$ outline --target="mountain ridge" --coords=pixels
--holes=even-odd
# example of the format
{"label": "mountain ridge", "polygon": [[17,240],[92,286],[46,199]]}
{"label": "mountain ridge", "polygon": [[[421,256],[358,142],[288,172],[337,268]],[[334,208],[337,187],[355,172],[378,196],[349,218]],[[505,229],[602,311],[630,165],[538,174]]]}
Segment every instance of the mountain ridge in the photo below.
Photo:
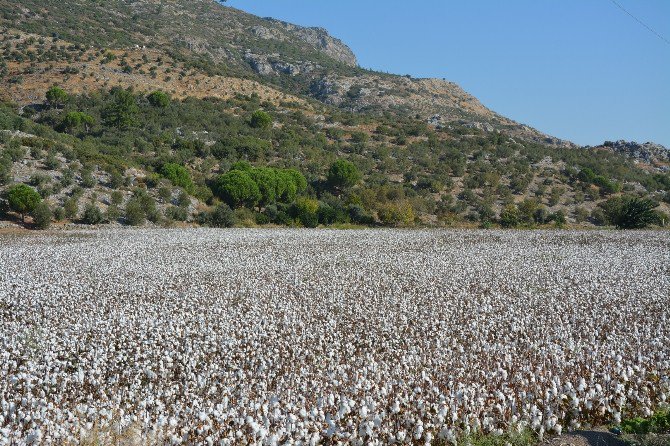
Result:
{"label": "mountain ridge", "polygon": [[[23,0],[21,10],[4,17],[4,24],[25,31],[35,31],[35,27],[44,26],[42,19],[45,15],[56,16],[50,32],[74,43],[100,40],[101,44],[128,47],[134,45],[159,47],[169,45],[177,52],[187,51],[205,58],[203,63],[218,64],[217,70],[241,77],[255,76],[280,88],[319,99],[323,98],[324,82],[332,87],[325,96],[328,104],[344,105],[346,109],[382,113],[389,110],[416,116],[429,123],[438,114],[443,125],[451,122],[468,123],[482,129],[503,130],[516,137],[554,145],[573,146],[570,142],[556,138],[493,112],[454,83],[437,79],[409,79],[405,76],[375,72],[358,67],[356,57],[349,47],[322,28],[304,27],[279,20],[256,17],[241,10],[222,5],[213,0],[178,1],[158,2],[154,0],[111,0],[105,3],[71,0],[64,2],[53,0]],[[76,9],[85,14],[87,26],[75,26],[68,17]],[[9,9],[11,1],[1,0],[0,4]],[[356,95],[351,86],[364,93]],[[462,103],[453,99],[465,99]]]}

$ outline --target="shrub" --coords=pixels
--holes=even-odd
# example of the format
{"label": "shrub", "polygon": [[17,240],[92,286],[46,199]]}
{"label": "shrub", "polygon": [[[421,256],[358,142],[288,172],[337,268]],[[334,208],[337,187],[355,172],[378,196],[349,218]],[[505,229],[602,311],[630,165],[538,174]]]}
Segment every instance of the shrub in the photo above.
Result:
{"label": "shrub", "polygon": [[78,202],[77,198],[73,196],[65,201],[63,208],[65,213],[65,217],[71,220],[75,220],[77,218],[79,210]]}
{"label": "shrub", "polygon": [[25,221],[25,215],[31,213],[41,201],[41,197],[34,189],[27,185],[23,184],[18,184],[10,187],[6,192],[6,197],[9,207],[11,210],[20,214],[22,221]]}
{"label": "shrub", "polygon": [[160,172],[162,176],[166,178],[171,181],[173,185],[184,188],[185,190],[189,191],[193,189],[193,183],[189,171],[183,166],[178,164],[172,163],[165,163],[162,167]]}
{"label": "shrub", "polygon": [[293,206],[293,216],[304,226],[310,228],[318,226],[319,220],[318,216],[319,202],[313,199],[303,197],[298,199]]}
{"label": "shrub", "polygon": [[348,211],[351,222],[359,224],[368,225],[374,224],[374,218],[372,214],[367,211],[361,205],[353,204],[348,207]]}
{"label": "shrub", "polygon": [[379,219],[383,224],[393,226],[407,226],[413,224],[415,217],[412,206],[407,202],[401,202],[399,203],[390,203],[382,207],[378,212]]}
{"label": "shrub", "polygon": [[106,221],[111,222],[116,222],[120,219],[121,215],[121,211],[118,206],[119,205],[113,204],[111,204],[107,209],[105,216]]}
{"label": "shrub", "polygon": [[88,225],[96,225],[102,223],[104,220],[103,215],[101,211],[98,206],[94,203],[90,203],[85,207],[81,222]]}
{"label": "shrub", "polygon": [[111,194],[110,198],[111,204],[119,206],[123,201],[123,194],[119,191],[113,191]]}
{"label": "shrub", "polygon": [[641,417],[625,420],[621,424],[621,428],[624,433],[643,435],[653,433],[666,433],[670,432],[670,410],[665,409],[657,412],[648,418],[641,418]]}
{"label": "shrub", "polygon": [[47,157],[45,161],[45,167],[49,170],[55,170],[59,168],[60,166],[60,162],[53,151],[50,151],[47,156]]}
{"label": "shrub", "polygon": [[611,198],[606,202],[601,204],[608,221],[619,229],[642,229],[654,223],[657,219],[654,210],[658,205],[648,199],[643,199],[630,196]]}
{"label": "shrub", "polygon": [[226,228],[234,226],[236,222],[235,216],[233,211],[228,205],[224,204],[218,204],[210,214],[208,224],[213,227],[222,228]]}
{"label": "shrub", "polygon": [[567,222],[565,213],[563,210],[559,210],[552,214],[551,219],[557,227],[561,228],[564,227]]}
{"label": "shrub", "polygon": [[90,189],[96,185],[96,180],[93,176],[92,169],[88,168],[84,168],[81,172],[81,186],[84,188]]}
{"label": "shrub", "polygon": [[250,125],[254,128],[265,129],[269,128],[272,124],[272,117],[267,113],[261,110],[256,110],[252,115],[250,119]]}
{"label": "shrub", "polygon": [[169,95],[162,91],[155,91],[147,96],[147,99],[153,107],[163,108],[167,107],[170,103],[171,99]]}
{"label": "shrub", "polygon": [[125,213],[124,217],[126,224],[133,226],[139,226],[145,223],[146,217],[144,210],[139,200],[135,198],[133,198],[126,203],[125,209]]}
{"label": "shrub", "polygon": [[509,205],[504,208],[499,217],[499,221],[501,226],[505,228],[513,228],[518,227],[521,223],[521,216],[519,211],[517,207],[513,205]]}
{"label": "shrub", "polygon": [[55,221],[61,221],[65,219],[65,211],[63,207],[57,207],[53,212],[53,217]]}
{"label": "shrub", "polygon": [[191,204],[191,200],[189,195],[185,191],[181,191],[178,196],[177,199],[177,205],[182,208],[188,208]]}
{"label": "shrub", "polygon": [[170,188],[163,186],[158,189],[158,193],[159,197],[164,203],[168,203],[171,201],[172,195],[172,191]]}
{"label": "shrub", "polygon": [[166,211],[167,218],[177,221],[184,222],[188,220],[189,215],[188,210],[183,207],[177,206],[170,206]]}
{"label": "shrub", "polygon": [[51,223],[52,215],[51,209],[49,207],[45,202],[39,202],[35,207],[32,212],[33,222],[35,228],[42,230],[48,229]]}

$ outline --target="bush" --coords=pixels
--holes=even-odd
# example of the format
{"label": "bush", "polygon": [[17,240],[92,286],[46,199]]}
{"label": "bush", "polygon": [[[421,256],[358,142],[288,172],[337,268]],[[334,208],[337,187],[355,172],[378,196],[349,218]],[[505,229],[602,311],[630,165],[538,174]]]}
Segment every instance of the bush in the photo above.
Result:
{"label": "bush", "polygon": [[170,219],[183,222],[187,221],[189,216],[188,210],[182,207],[176,206],[170,206],[166,211],[166,216]]}
{"label": "bush", "polygon": [[655,223],[657,219],[656,214],[654,210],[658,205],[650,200],[630,196],[611,198],[600,205],[604,211],[608,221],[619,229],[641,229]]}
{"label": "bush", "polygon": [[657,412],[650,417],[645,419],[640,417],[627,420],[624,420],[621,424],[621,428],[624,433],[643,435],[653,433],[666,433],[670,432],[670,410],[665,409]]}
{"label": "bush", "polygon": [[120,219],[121,215],[121,211],[118,206],[119,205],[113,204],[111,204],[107,209],[105,216],[106,221],[111,222],[116,222]]}
{"label": "bush", "polygon": [[162,176],[166,178],[171,181],[173,185],[183,188],[188,191],[191,191],[193,188],[193,183],[189,171],[183,166],[178,164],[172,163],[165,163],[162,167],[160,172]]}
{"label": "bush", "polygon": [[363,207],[359,205],[353,204],[348,207],[348,211],[351,222],[359,224],[368,225],[372,225],[375,221],[373,215],[367,211]]}
{"label": "bush", "polygon": [[515,205],[509,205],[504,208],[499,217],[499,221],[501,226],[505,228],[513,228],[518,227],[521,223],[521,216],[519,211]]}
{"label": "bush", "polygon": [[139,200],[134,198],[127,202],[125,209],[125,216],[124,214],[125,223],[132,226],[139,226],[145,224],[146,216],[144,210]]}
{"label": "bush", "polygon": [[293,210],[293,215],[304,227],[313,228],[319,225],[318,211],[319,207],[319,202],[316,200],[308,198],[300,198],[294,203]]}
{"label": "bush", "polygon": [[104,220],[103,215],[101,211],[98,206],[94,203],[90,203],[85,207],[81,222],[88,225],[96,225],[102,223]]}
{"label": "bush", "polygon": [[254,128],[267,129],[272,125],[272,117],[267,113],[261,110],[258,110],[252,114],[250,121],[250,125]]}
{"label": "bush", "polygon": [[90,189],[96,185],[96,181],[92,173],[92,169],[88,168],[86,168],[81,170],[81,186],[84,188]]}
{"label": "bush", "polygon": [[227,204],[220,204],[214,208],[211,212],[205,213],[201,213],[198,219],[200,224],[203,225],[218,228],[226,228],[234,226],[236,222],[236,219],[233,211]]}
{"label": "bush", "polygon": [[383,206],[378,212],[379,219],[383,224],[393,226],[407,226],[413,224],[415,217],[412,206],[406,202],[401,202],[399,203],[391,203]]}
{"label": "bush", "polygon": [[22,221],[25,221],[25,215],[31,213],[41,201],[41,197],[34,189],[27,185],[23,184],[18,184],[10,187],[6,192],[6,198],[9,208],[13,211],[20,214]]}
{"label": "bush", "polygon": [[77,218],[79,210],[78,202],[77,198],[73,196],[65,201],[63,208],[65,213],[65,217],[71,220],[73,220]]}
{"label": "bush", "polygon": [[41,202],[37,204],[32,212],[33,222],[35,228],[42,230],[48,229],[51,223],[52,215],[51,209],[49,207],[45,202]]}
{"label": "bush", "polygon": [[119,191],[114,191],[111,193],[110,200],[113,206],[114,205],[120,205],[123,201],[123,194]]}
{"label": "bush", "polygon": [[57,207],[53,212],[53,217],[55,221],[61,221],[65,219],[65,209],[62,207]]}
{"label": "bush", "polygon": [[566,216],[564,211],[560,210],[558,210],[558,211],[552,214],[551,219],[557,227],[561,228],[564,227],[567,222]]}
{"label": "bush", "polygon": [[170,103],[171,98],[168,94],[162,91],[155,91],[147,96],[147,99],[153,107],[163,108],[167,107]]}

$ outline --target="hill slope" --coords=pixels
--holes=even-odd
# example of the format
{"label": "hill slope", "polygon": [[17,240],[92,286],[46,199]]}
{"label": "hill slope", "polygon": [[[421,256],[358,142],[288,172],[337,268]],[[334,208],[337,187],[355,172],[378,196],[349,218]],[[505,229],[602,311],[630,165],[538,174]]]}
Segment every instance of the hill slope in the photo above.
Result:
{"label": "hill slope", "polygon": [[553,144],[568,144],[494,113],[453,83],[436,79],[409,79],[405,77],[372,72],[357,67],[355,56],[348,47],[320,28],[306,28],[271,19],[263,19],[233,8],[224,7],[211,0],[195,0],[191,1],[113,0],[102,2],[92,2],[88,0],[23,0],[19,9],[13,1],[0,0],[3,25],[42,35],[56,35],[70,42],[107,48],[128,48],[136,45],[166,49],[170,52],[200,64],[208,70],[219,74],[262,78],[262,82],[280,86],[348,109],[380,112],[391,110],[443,123],[457,121],[485,129],[503,129],[516,136]]}
{"label": "hill slope", "polygon": [[[621,144],[585,149],[556,139],[497,115],[452,82],[430,79],[414,79],[359,69],[349,48],[320,28],[305,28],[270,19],[262,19],[208,0],[183,1],[123,0],[23,0],[17,9],[15,2],[0,0],[0,94],[7,102],[0,116],[0,189],[15,181],[32,183],[56,210],[78,198],[78,218],[89,202],[107,211],[114,190],[123,197],[116,205],[120,214],[134,197],[149,195],[162,218],[194,221],[200,211],[212,211],[221,199],[236,207],[237,219],[249,223],[307,224],[339,222],[430,225],[507,223],[531,226],[567,219],[570,224],[604,223],[602,203],[623,193],[651,197],[667,212],[670,184],[666,162],[641,158],[633,162]],[[263,199],[235,203],[219,189],[217,181],[230,170],[248,170],[239,161],[250,162],[256,169],[248,173],[261,183],[261,176],[278,174],[261,169],[298,169],[306,178],[307,188],[295,197],[279,196],[277,177]],[[338,159],[351,161],[363,177],[345,188],[328,180],[328,167]],[[185,166],[193,185],[187,188],[164,175],[166,164]],[[64,89],[62,100],[46,100],[46,91],[55,84]],[[155,90],[169,94],[160,105],[148,96]],[[113,212],[108,219],[128,222],[126,218]],[[270,119],[253,120],[258,112]]]}

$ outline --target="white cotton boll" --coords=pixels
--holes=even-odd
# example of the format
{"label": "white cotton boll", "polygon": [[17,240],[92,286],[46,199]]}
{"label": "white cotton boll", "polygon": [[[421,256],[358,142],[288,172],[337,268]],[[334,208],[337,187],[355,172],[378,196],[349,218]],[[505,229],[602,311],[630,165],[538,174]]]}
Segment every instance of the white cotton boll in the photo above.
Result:
{"label": "white cotton boll", "polygon": [[423,435],[424,429],[423,425],[419,422],[415,427],[414,433],[413,436],[415,440],[420,440]]}

